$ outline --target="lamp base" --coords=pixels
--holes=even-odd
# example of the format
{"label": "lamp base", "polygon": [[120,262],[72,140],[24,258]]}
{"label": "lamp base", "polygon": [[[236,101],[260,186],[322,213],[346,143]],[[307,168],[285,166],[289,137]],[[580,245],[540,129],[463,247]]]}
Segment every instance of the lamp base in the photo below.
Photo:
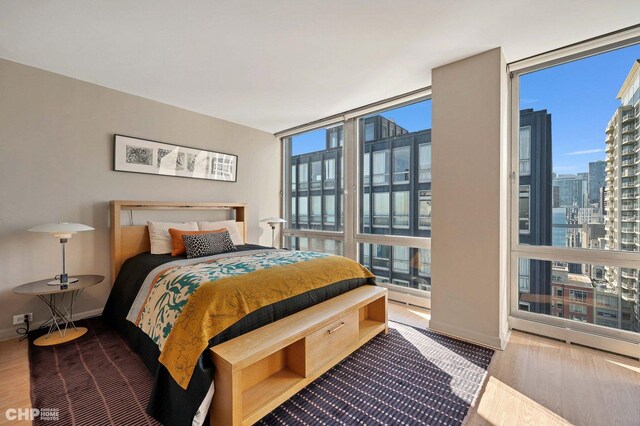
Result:
{"label": "lamp base", "polygon": [[63,284],[71,284],[77,282],[79,279],[75,277],[69,277],[67,282],[64,283],[59,280],[60,279],[53,280],[48,282],[47,285],[54,286],[59,286]]}
{"label": "lamp base", "polygon": [[44,335],[38,338],[34,341],[34,345],[39,346],[50,346],[68,342],[76,339],[82,336],[88,332],[87,328],[83,327],[78,327],[75,329],[70,328],[61,333],[54,331],[47,335]]}

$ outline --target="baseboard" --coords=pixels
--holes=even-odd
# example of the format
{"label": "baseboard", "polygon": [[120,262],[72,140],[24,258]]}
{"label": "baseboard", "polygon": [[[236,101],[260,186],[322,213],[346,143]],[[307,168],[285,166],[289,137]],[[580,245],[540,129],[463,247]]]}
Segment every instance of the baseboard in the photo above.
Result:
{"label": "baseboard", "polygon": [[438,333],[461,340],[498,350],[504,350],[508,341],[508,335],[506,340],[496,336],[491,336],[475,332],[466,328],[464,328],[442,323],[432,318],[429,324],[429,329],[434,332]]}
{"label": "baseboard", "polygon": [[[0,331],[0,341],[7,340],[18,337],[20,336],[16,333],[17,328],[24,326],[22,323],[21,325],[17,325],[10,328],[2,329]],[[74,321],[81,320],[81,319],[99,316],[102,314],[103,308],[101,308],[78,313],[74,313]],[[40,326],[47,321],[45,320],[30,324],[30,329],[34,330],[40,327]]]}

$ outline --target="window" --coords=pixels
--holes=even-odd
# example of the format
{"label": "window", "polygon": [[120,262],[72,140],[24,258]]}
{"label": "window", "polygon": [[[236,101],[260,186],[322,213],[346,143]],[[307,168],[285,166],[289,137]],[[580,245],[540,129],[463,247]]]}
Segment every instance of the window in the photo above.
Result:
{"label": "window", "polygon": [[393,265],[394,271],[402,273],[409,273],[409,247],[395,246],[397,247],[393,247]]}
{"label": "window", "polygon": [[520,186],[519,205],[519,230],[520,234],[530,234],[530,186],[522,185]]}
{"label": "window", "polygon": [[[524,331],[535,331],[536,327],[526,321],[545,322],[575,331],[637,343],[640,339],[640,278],[634,265],[640,265],[640,193],[639,140],[640,116],[640,67],[636,64],[640,54],[640,46],[618,34],[616,43],[603,39],[591,42],[581,54],[579,46],[573,46],[569,56],[563,58],[563,49],[541,57],[536,65],[535,57],[509,66],[513,80],[511,121],[513,125],[511,148],[513,153],[511,168],[514,172],[510,206],[512,228],[511,267],[523,272],[529,263],[528,285],[524,284],[523,277],[514,273],[511,285],[511,313]],[[609,339],[593,338],[603,349],[616,351]],[[520,313],[520,302],[531,302],[527,313]]]}
{"label": "window", "polygon": [[363,244],[361,250],[361,257],[362,255],[361,263],[365,266],[371,269],[372,268],[371,261],[371,245],[367,244]]}
{"label": "window", "polygon": [[[344,134],[342,125],[331,124],[327,127],[296,134],[288,134],[282,138],[285,164],[284,206],[287,222],[283,231],[286,241],[292,248],[331,252],[342,250],[346,256],[359,260],[372,270],[378,278],[378,282],[392,287],[401,285],[407,288],[402,292],[418,299],[427,297],[431,285],[430,252],[431,204],[430,152],[431,142],[431,101],[427,99],[408,104],[401,101],[402,107],[381,110],[368,115],[346,119],[345,124],[355,131]],[[356,168],[355,173],[342,173],[345,165]],[[346,219],[343,212],[354,215]],[[349,188],[348,194],[344,193],[343,188]]]}
{"label": "window", "polygon": [[371,180],[370,171],[370,153],[365,153],[363,156],[363,185],[366,186],[370,185]]}
{"label": "window", "polygon": [[402,147],[394,148],[393,151],[394,161],[393,180],[393,184],[408,183],[410,179],[410,152],[411,148],[408,146],[404,146]]}
{"label": "window", "polygon": [[363,224],[367,227],[371,225],[371,219],[370,194],[364,194],[363,201]]}
{"label": "window", "polygon": [[527,259],[520,259],[519,272],[519,289],[521,293],[530,293],[530,261]]}
{"label": "window", "polygon": [[299,196],[301,197],[297,197],[298,201],[298,222],[301,227],[308,227],[308,197],[304,196]]}
{"label": "window", "polygon": [[292,224],[295,224],[297,221],[297,199],[296,197],[292,197],[291,200],[291,220]]}
{"label": "window", "polygon": [[388,150],[382,150],[373,152],[373,170],[372,181],[373,185],[385,185],[389,184],[390,163]]}
{"label": "window", "polygon": [[431,230],[431,190],[420,190],[419,193],[419,217],[418,228],[421,230]]}
{"label": "window", "polygon": [[389,201],[389,192],[377,192],[373,194],[373,227],[388,227],[389,225],[390,214]]}
{"label": "window", "polygon": [[408,191],[404,191],[400,192],[393,192],[393,228],[405,229],[409,228],[409,210],[410,200]]}
{"label": "window", "polygon": [[311,161],[311,189],[318,189],[322,187],[322,169],[321,160]]}
{"label": "window", "polygon": [[373,262],[372,264],[373,268],[388,270],[390,263],[390,257],[391,246],[385,245],[373,244],[372,250],[373,252]]}
{"label": "window", "polygon": [[294,164],[291,169],[291,190],[294,191],[296,190],[296,182],[297,168]]}
{"label": "window", "polygon": [[531,126],[520,127],[520,132],[519,163],[519,170],[520,176],[530,175],[531,143]]}
{"label": "window", "polygon": [[570,290],[569,293],[569,300],[581,302],[586,303],[587,299],[587,292],[583,291],[575,290]]}
{"label": "window", "polygon": [[308,188],[308,179],[309,181],[308,172],[308,163],[304,162],[299,164],[299,181],[300,179],[299,188],[301,190],[307,190]]}
{"label": "window", "polygon": [[572,313],[578,314],[587,315],[587,307],[584,305],[579,305],[571,303],[569,305],[569,311]]}
{"label": "window", "polygon": [[365,140],[368,141],[373,141],[375,138],[375,125],[373,122],[369,122],[365,124],[365,130],[364,128],[365,136]]}
{"label": "window", "polygon": [[328,144],[328,148],[335,148],[343,146],[343,130],[342,126],[339,126],[328,129],[327,130]]}
{"label": "window", "polygon": [[323,220],[324,224],[329,225],[335,225],[336,208],[335,199],[335,195],[324,195],[324,211]]}
{"label": "window", "polygon": [[318,195],[310,196],[310,220],[312,225],[322,225],[322,212],[321,207],[322,201],[322,197]]}
{"label": "window", "polygon": [[324,160],[325,169],[325,173],[323,186],[325,189],[330,189],[335,187],[335,180],[336,162],[335,158],[329,158]]}
{"label": "window", "polygon": [[[293,248],[321,251],[329,251],[336,241],[340,241],[344,238],[339,234],[342,228],[342,205],[343,189],[337,185],[337,180],[342,174],[340,158],[342,157],[342,125],[323,128],[282,138],[284,151],[285,171],[290,171],[285,177],[284,188],[285,212],[286,226],[283,230],[285,241],[291,243]],[[332,232],[325,238],[316,234],[323,231]],[[314,230],[314,236],[305,235],[308,230]],[[326,240],[327,247],[323,248]]]}
{"label": "window", "polygon": [[419,144],[419,182],[431,182],[431,144],[425,144]]}
{"label": "window", "polygon": [[358,138],[361,168],[358,172],[360,185],[358,197],[359,205],[358,232],[356,236],[361,244],[361,254],[365,245],[373,244],[371,251],[373,267],[379,269],[384,262],[376,259],[376,247],[389,247],[390,264],[387,272],[375,271],[376,276],[385,276],[392,285],[400,283],[414,290],[429,291],[431,286],[430,253],[431,217],[431,142],[430,120],[431,100],[425,100],[399,107],[380,111],[358,119]]}
{"label": "window", "polygon": [[419,249],[418,253],[419,259],[419,270],[418,272],[420,276],[425,277],[431,277],[431,251],[428,249]]}

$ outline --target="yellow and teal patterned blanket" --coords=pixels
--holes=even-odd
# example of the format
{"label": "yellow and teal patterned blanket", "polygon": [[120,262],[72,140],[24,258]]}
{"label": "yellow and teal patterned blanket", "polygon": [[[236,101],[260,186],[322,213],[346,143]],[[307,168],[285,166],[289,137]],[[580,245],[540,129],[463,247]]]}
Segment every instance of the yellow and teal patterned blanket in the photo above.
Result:
{"label": "yellow and teal patterned blanket", "polygon": [[208,345],[209,340],[253,311],[291,297],[338,282],[356,278],[370,279],[374,276],[363,266],[352,260],[343,257],[314,252],[284,251],[259,251],[237,253],[219,257],[171,263],[152,274],[141,288],[127,318],[133,322],[157,344],[161,352],[159,360],[167,369],[173,378],[182,388],[186,389],[198,359]]}

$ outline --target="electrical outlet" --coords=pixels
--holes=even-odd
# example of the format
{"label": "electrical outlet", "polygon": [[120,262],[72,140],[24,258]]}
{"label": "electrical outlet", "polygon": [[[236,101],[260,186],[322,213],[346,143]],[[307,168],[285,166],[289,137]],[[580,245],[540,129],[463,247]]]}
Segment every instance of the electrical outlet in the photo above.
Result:
{"label": "electrical outlet", "polygon": [[16,325],[25,323],[25,318],[29,318],[28,319],[29,322],[33,322],[33,313],[29,313],[25,314],[15,315],[13,317],[13,325]]}

